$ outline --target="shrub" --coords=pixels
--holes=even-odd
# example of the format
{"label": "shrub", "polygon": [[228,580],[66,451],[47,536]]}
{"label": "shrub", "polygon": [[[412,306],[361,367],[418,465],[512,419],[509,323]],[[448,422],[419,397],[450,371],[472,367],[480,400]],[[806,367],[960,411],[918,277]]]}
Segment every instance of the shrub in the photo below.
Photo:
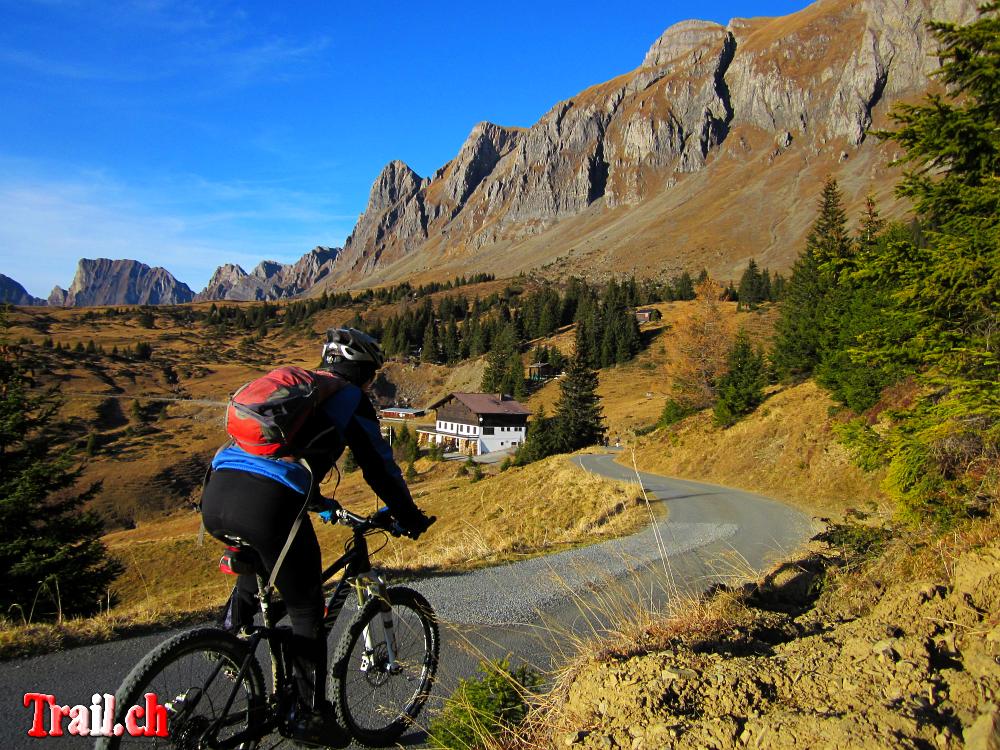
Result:
{"label": "shrub", "polygon": [[741,330],[727,358],[727,371],[719,381],[717,388],[717,398],[714,408],[714,421],[719,426],[728,427],[734,424],[742,417],[752,412],[763,400],[763,388],[766,381],[765,367],[763,354],[752,346],[747,334]]}
{"label": "shrub", "polygon": [[669,426],[676,423],[693,414],[695,410],[675,399],[668,399],[665,404],[658,422],[656,426],[661,427]]}
{"label": "shrub", "polygon": [[512,670],[506,660],[481,662],[478,669],[482,677],[460,680],[458,688],[445,702],[442,713],[430,722],[428,740],[433,748],[467,749],[484,746],[484,741],[511,732],[523,721],[528,711],[527,697],[542,683],[538,672],[524,665]]}

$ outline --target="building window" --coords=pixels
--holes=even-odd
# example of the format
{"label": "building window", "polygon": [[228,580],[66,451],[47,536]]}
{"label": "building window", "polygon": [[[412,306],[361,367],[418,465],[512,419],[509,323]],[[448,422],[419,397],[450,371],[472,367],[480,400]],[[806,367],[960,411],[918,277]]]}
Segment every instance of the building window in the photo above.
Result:
{"label": "building window", "polygon": [[494,428],[492,427],[482,427],[483,435],[494,435]]}

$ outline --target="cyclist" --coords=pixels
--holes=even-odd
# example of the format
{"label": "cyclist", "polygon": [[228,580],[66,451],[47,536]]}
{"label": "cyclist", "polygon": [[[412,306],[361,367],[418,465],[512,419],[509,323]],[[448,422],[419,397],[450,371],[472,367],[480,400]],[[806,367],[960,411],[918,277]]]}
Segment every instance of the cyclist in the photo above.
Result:
{"label": "cyclist", "polygon": [[[346,381],[339,390],[322,402],[296,437],[296,458],[305,458],[312,474],[291,458],[279,459],[253,456],[233,445],[217,454],[201,500],[205,529],[216,538],[237,537],[252,548],[268,576],[280,555],[308,492],[321,501],[311,509],[325,510],[337,505],[321,496],[318,485],[348,446],[367,481],[404,532],[414,540],[433,522],[414,503],[401,472],[379,431],[377,416],[369,397],[376,373],[385,360],[377,340],[354,328],[329,329],[318,369],[329,371]],[[293,631],[293,661],[300,702],[289,719],[288,731],[296,740],[320,744],[337,744],[348,739],[338,730],[325,697],[327,662],[320,548],[312,524],[304,518],[283,559],[275,583],[287,607]],[[225,612],[225,626],[235,631],[252,621],[258,591],[255,575],[241,575]]]}

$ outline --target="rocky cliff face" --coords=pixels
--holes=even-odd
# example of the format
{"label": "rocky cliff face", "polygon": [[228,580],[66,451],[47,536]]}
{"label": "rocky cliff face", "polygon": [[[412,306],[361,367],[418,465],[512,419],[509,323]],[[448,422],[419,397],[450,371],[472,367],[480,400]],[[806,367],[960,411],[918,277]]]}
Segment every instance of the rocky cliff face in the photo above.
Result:
{"label": "rocky cliff face", "polygon": [[[691,20],[671,27],[654,43],[638,69],[558,104],[529,129],[510,129],[487,123],[476,126],[454,160],[426,179],[398,160],[387,165],[374,184],[368,206],[346,244],[340,270],[348,278],[387,278],[435,268],[443,260],[471,268],[529,267],[587,245],[618,243],[617,258],[635,259],[638,244],[651,259],[683,258],[697,244],[717,240],[732,247],[718,250],[721,264],[753,254],[790,261],[808,222],[796,214],[798,195],[811,189],[811,170],[844,174],[849,190],[888,192],[887,157],[865,133],[895,100],[925,92],[936,61],[925,23],[932,19],[969,20],[975,16],[976,0],[820,0],[799,13],[781,18],[735,19],[727,26]],[[726,180],[726,194],[746,191],[750,201],[733,200],[734,206],[754,205],[764,184],[777,207],[743,220],[698,236],[706,220],[718,220],[719,198],[701,186]],[[541,234],[551,239],[544,250],[530,238]],[[793,158],[775,167],[777,158],[790,151]],[[815,193],[800,205],[812,212]],[[648,210],[652,198],[665,205]]]}
{"label": "rocky cliff face", "polygon": [[195,300],[273,300],[294,297],[307,291],[330,275],[336,267],[336,262],[340,252],[339,248],[316,247],[293,264],[284,265],[273,261],[263,261],[249,273],[236,264],[225,264],[217,269],[205,289],[196,296]]}
{"label": "rocky cliff face", "polygon": [[9,277],[0,273],[0,304],[6,304],[26,306],[46,305],[46,301],[29,294],[20,283]]}
{"label": "rocky cliff face", "polygon": [[112,260],[103,259],[83,259],[79,261],[75,277],[67,291],[55,286],[49,298],[49,304],[64,306],[83,306],[129,304],[179,304],[192,301],[193,293],[187,285],[177,280],[167,271],[160,267],[150,267],[135,260]]}

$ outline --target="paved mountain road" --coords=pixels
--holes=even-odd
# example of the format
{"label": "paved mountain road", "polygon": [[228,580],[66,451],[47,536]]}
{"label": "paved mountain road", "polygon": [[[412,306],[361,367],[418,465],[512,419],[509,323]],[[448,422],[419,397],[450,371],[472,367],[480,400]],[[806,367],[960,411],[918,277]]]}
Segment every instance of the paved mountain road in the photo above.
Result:
{"label": "paved mountain road", "polygon": [[[810,536],[811,524],[805,515],[779,502],[737,490],[640,472],[640,479],[650,496],[665,501],[668,517],[627,538],[461,575],[425,579],[413,585],[425,593],[443,621],[442,661],[437,696],[447,695],[460,678],[472,674],[480,657],[516,654],[517,658],[544,668],[570,651],[568,632],[585,633],[601,627],[602,613],[616,595],[664,601],[677,592],[700,592],[716,581],[730,580],[790,552]],[[61,703],[89,705],[93,692],[113,692],[134,663],[169,634],[160,633],[12,662],[0,663],[0,688],[7,719],[0,723],[0,748],[41,747],[40,741],[26,736],[31,714],[22,704],[24,692],[53,693]],[[596,454],[573,457],[582,468],[611,478],[636,481],[635,471],[614,462],[614,455]],[[85,738],[45,738],[45,748],[92,746]]]}

